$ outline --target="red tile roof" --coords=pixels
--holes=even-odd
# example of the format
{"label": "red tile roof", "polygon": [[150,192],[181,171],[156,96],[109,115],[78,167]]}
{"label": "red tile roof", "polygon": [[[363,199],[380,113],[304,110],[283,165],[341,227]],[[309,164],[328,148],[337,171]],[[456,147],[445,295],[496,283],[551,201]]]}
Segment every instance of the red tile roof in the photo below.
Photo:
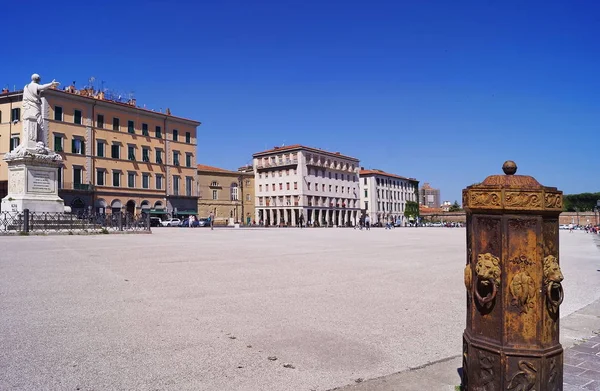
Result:
{"label": "red tile roof", "polygon": [[410,178],[401,176],[394,174],[388,173],[381,170],[375,169],[371,169],[367,170],[361,170],[358,176],[379,175],[389,177],[406,180],[415,181],[417,180],[414,178]]}
{"label": "red tile roof", "polygon": [[212,166],[200,164],[198,164],[197,167],[198,170],[201,171],[219,172],[228,173],[238,173],[233,171],[220,168]]}
{"label": "red tile roof", "polygon": [[358,162],[359,159],[345,155],[343,155],[339,152],[332,152],[317,148],[310,147],[299,144],[292,145],[286,146],[277,147],[277,146],[269,150],[267,150],[253,154],[253,157],[270,154],[295,150],[305,150],[309,151],[313,153],[320,153],[336,157],[339,157],[354,160]]}
{"label": "red tile roof", "polygon": [[253,175],[253,172],[247,172],[229,170],[217,167],[202,164],[198,164],[197,166],[197,170],[199,171],[220,173],[238,175]]}

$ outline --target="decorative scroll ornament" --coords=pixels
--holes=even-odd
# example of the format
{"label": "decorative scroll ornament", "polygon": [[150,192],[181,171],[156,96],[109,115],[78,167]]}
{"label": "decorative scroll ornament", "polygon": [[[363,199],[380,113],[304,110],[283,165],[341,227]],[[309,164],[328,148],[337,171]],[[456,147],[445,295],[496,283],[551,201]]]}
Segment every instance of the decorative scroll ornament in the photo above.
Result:
{"label": "decorative scroll ornament", "polygon": [[548,208],[562,209],[562,195],[559,193],[546,193],[545,196],[545,207]]}
{"label": "decorative scroll ornament", "polygon": [[[476,273],[475,290],[475,295],[480,305],[486,307],[496,297],[497,291],[500,285],[501,280],[500,259],[489,253],[478,254],[478,261],[475,269]],[[492,290],[486,297],[482,297],[479,292],[479,286],[480,284],[485,287],[491,286]]]}
{"label": "decorative scroll ornament", "polygon": [[489,391],[495,391],[495,387],[494,378],[495,380],[494,371],[495,357],[484,352],[480,350],[478,351],[479,365],[479,380],[475,386],[474,390]]}
{"label": "decorative scroll ornament", "polygon": [[526,313],[534,307],[535,291],[535,286],[533,278],[526,271],[521,271],[513,277],[509,285],[509,289],[512,296],[511,304],[519,308],[522,313]]}
{"label": "decorative scroll ornament", "polygon": [[533,391],[536,383],[537,377],[537,370],[531,362],[523,360],[519,360],[518,365],[520,370],[514,374],[509,383],[507,388],[508,390],[523,391]]}
{"label": "decorative scroll ornament", "polygon": [[542,202],[541,193],[535,193],[513,192],[505,192],[505,205],[508,207],[526,208],[533,209],[542,208]]}
{"label": "decorative scroll ornament", "polygon": [[499,192],[475,191],[470,191],[470,205],[477,207],[486,207],[499,208],[501,205],[501,198]]}
{"label": "decorative scroll ornament", "polygon": [[464,269],[464,283],[466,288],[469,293],[472,285],[472,269],[471,264],[467,264]]}
{"label": "decorative scroll ornament", "polygon": [[[552,255],[549,255],[544,258],[543,263],[544,285],[548,308],[553,312],[557,311],[564,298],[564,294],[561,283],[564,278],[559,265],[557,258]],[[555,298],[552,292],[556,292],[559,297]]]}

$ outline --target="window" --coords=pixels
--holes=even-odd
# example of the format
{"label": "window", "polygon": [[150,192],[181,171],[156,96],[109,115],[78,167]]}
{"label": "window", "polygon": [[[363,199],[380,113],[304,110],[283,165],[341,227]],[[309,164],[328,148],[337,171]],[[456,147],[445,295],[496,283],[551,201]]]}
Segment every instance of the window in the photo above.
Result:
{"label": "window", "polygon": [[2,122],[2,111],[0,111],[0,125]]}
{"label": "window", "polygon": [[71,152],[75,154],[85,154],[85,144],[83,140],[79,138],[74,138],[72,141],[72,150]]}
{"label": "window", "polygon": [[54,151],[57,152],[63,152],[63,137],[59,135],[55,135],[54,138]]}
{"label": "window", "polygon": [[142,161],[145,162],[150,162],[149,157],[149,148],[146,147],[142,147]]}
{"label": "window", "polygon": [[135,180],[136,174],[134,173],[129,172],[128,175],[128,187],[131,188],[135,188]]}
{"label": "window", "polygon": [[186,196],[192,196],[193,177],[186,177]]}
{"label": "window", "polygon": [[113,187],[119,187],[120,185],[120,172],[118,171],[113,171],[112,180]]}
{"label": "window", "polygon": [[113,131],[120,131],[120,122],[119,118],[113,118]]}
{"label": "window", "polygon": [[145,173],[143,173],[142,176],[142,188],[145,189],[149,189],[149,174]]}
{"label": "window", "polygon": [[128,145],[128,160],[133,161],[137,160],[136,159],[135,154],[135,147],[130,145],[129,147]]}
{"label": "window", "polygon": [[21,109],[19,108],[13,108],[11,111],[11,122],[18,121],[20,121],[20,115]]}
{"label": "window", "polygon": [[13,134],[10,139],[10,148],[9,150],[11,151],[18,147],[20,143],[20,137],[18,136],[14,136]]}
{"label": "window", "polygon": [[157,175],[155,180],[156,184],[156,188],[157,190],[161,190],[162,188],[163,176],[159,174]]}
{"label": "window", "polygon": [[275,191],[276,190],[275,186],[276,186],[273,182],[272,186],[272,190]]}
{"label": "window", "polygon": [[279,183],[279,190],[283,190],[283,184],[281,183]]}
{"label": "window", "polygon": [[252,182],[248,179],[246,179],[245,182],[245,186],[249,187],[250,186],[250,182]]}
{"label": "window", "polygon": [[290,190],[290,184],[288,181],[286,184],[286,190]]}
{"label": "window", "polygon": [[247,193],[246,196],[246,201],[250,201],[251,200],[250,196],[251,195]]}
{"label": "window", "polygon": [[262,192],[262,184],[260,184],[259,187],[259,192]]}
{"label": "window", "polygon": [[178,141],[178,131],[177,129],[173,129],[172,133],[173,135],[173,141]]}
{"label": "window", "polygon": [[82,123],[82,112],[79,110],[74,110],[74,123],[77,124],[81,125]]}
{"label": "window", "polygon": [[188,144],[192,143],[191,142],[191,134],[190,132],[186,132],[185,138],[185,142]]}
{"label": "window", "polygon": [[156,149],[155,152],[155,156],[156,162],[157,164],[161,164],[163,163],[162,158],[162,150],[158,149]]}
{"label": "window", "polygon": [[213,187],[218,187],[219,185],[217,181],[212,181],[210,186]]}
{"label": "window", "polygon": [[231,193],[230,195],[231,201],[238,201],[238,187],[237,183],[232,183],[231,186]]}
{"label": "window", "polygon": [[135,132],[134,121],[130,120],[128,120],[128,133],[134,134]]}
{"label": "window", "polygon": [[105,170],[103,169],[97,169],[96,172],[96,184],[99,186],[104,186],[105,184]]}
{"label": "window", "polygon": [[100,128],[104,128],[104,115],[98,114],[97,117],[97,127]]}
{"label": "window", "polygon": [[179,195],[179,187],[180,189],[179,183],[180,177],[178,176],[173,176],[173,194],[175,195]]}
{"label": "window", "polygon": [[213,200],[217,200],[218,198],[218,191],[216,190],[212,190],[212,198]]}
{"label": "window", "polygon": [[179,158],[179,153],[178,151],[174,151],[173,154],[173,165],[178,166],[180,165]]}
{"label": "window", "polygon": [[62,107],[58,106],[55,106],[54,111],[54,120],[57,121],[63,121],[63,111]]}
{"label": "window", "polygon": [[120,145],[116,144],[112,144],[111,147],[111,157],[115,159],[120,159]]}
{"label": "window", "polygon": [[368,201],[365,201],[365,209],[368,210]]}
{"label": "window", "polygon": [[155,137],[158,138],[162,138],[162,131],[160,126],[156,126],[155,129]]}
{"label": "window", "polygon": [[82,168],[78,167],[74,167],[73,170],[73,188],[75,189],[79,189],[81,188],[82,178]]}
{"label": "window", "polygon": [[145,136],[149,136],[148,124],[143,123],[142,126],[142,135]]}
{"label": "window", "polygon": [[294,182],[294,190],[297,190],[298,188],[298,183],[296,182]]}
{"label": "window", "polygon": [[186,153],[186,167],[192,167],[192,154]]}
{"label": "window", "polygon": [[368,192],[366,188],[364,191],[364,196],[367,197],[368,197]]}

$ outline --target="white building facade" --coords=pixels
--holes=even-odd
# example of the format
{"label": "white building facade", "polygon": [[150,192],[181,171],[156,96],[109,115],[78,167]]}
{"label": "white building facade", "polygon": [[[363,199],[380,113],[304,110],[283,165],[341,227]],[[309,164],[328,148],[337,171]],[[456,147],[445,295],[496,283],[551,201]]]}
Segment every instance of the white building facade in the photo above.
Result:
{"label": "white building facade", "polygon": [[408,225],[409,221],[404,215],[407,200],[417,202],[418,181],[416,179],[404,177],[379,170],[368,170],[360,169],[360,180],[361,188],[360,197],[361,207],[366,214],[370,216],[371,224],[380,222],[384,224],[387,222],[395,223],[398,219],[402,226]]}
{"label": "white building facade", "polygon": [[267,226],[279,225],[290,226],[297,226],[302,215],[305,224],[309,223],[315,226],[354,226],[360,217],[360,207],[359,160],[339,153],[298,145],[278,147],[252,155],[255,175],[256,213],[256,220]]}

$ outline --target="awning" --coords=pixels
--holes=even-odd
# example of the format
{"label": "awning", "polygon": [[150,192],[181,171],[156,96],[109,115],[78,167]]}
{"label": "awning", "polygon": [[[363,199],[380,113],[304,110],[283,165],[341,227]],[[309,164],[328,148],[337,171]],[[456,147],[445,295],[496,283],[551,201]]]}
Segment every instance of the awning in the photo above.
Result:
{"label": "awning", "polygon": [[185,210],[181,211],[178,211],[175,213],[172,214],[179,215],[196,215],[197,213],[196,211],[192,210]]}
{"label": "awning", "polygon": [[149,213],[152,214],[167,214],[167,212],[163,209],[150,209]]}

